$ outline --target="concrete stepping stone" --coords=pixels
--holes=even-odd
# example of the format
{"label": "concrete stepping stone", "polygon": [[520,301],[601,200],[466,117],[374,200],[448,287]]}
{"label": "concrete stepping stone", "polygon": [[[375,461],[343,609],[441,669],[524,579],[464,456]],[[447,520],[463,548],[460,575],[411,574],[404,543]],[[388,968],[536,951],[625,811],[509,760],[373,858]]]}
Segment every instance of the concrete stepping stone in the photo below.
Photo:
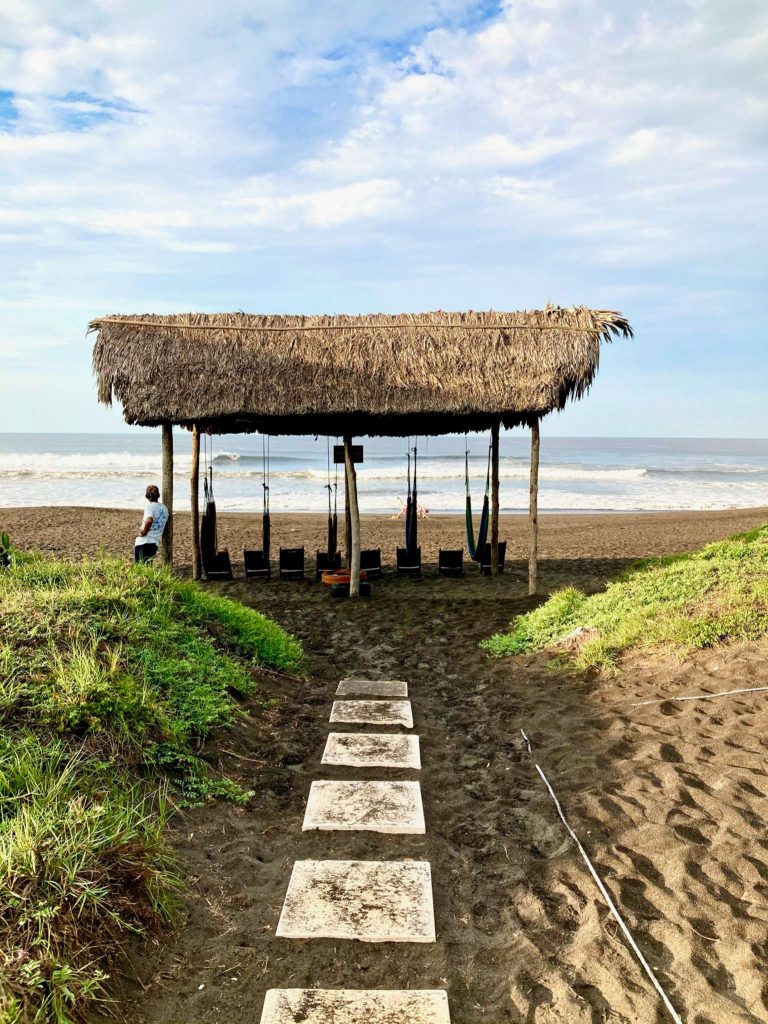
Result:
{"label": "concrete stepping stone", "polygon": [[344,733],[330,732],[321,761],[322,764],[355,767],[398,768],[421,770],[420,741],[418,735],[363,733]]}
{"label": "concrete stepping stone", "polygon": [[295,989],[270,989],[266,995],[260,1024],[357,1024],[450,1024],[447,994],[444,990],[420,990],[402,991]]}
{"label": "concrete stepping stone", "polygon": [[336,691],[336,696],[373,696],[395,698],[406,698],[408,694],[408,685],[405,681],[393,680],[368,680],[347,678],[340,681]]}
{"label": "concrete stepping stone", "polygon": [[314,781],[311,787],[302,831],[315,830],[362,831],[398,834],[425,834],[425,824],[420,785],[411,781]]}
{"label": "concrete stepping stone", "polygon": [[330,723],[367,724],[402,726],[408,728],[413,728],[412,710],[410,701],[404,700],[339,700],[333,702],[332,710],[330,718]]}
{"label": "concrete stepping stone", "polygon": [[322,861],[307,860],[295,862],[276,933],[277,937],[299,939],[322,938],[350,939],[366,942],[401,942],[430,943],[435,941],[435,931],[430,864],[425,861]]}

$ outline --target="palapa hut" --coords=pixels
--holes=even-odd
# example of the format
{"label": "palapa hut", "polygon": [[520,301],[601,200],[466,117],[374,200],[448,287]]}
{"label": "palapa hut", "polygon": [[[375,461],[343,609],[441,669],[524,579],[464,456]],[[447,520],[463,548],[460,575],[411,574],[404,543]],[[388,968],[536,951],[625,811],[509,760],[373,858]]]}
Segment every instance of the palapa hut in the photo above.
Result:
{"label": "palapa hut", "polygon": [[[360,547],[356,489],[350,447],[353,435],[410,436],[491,429],[493,452],[492,566],[496,569],[498,545],[498,428],[526,425],[532,429],[530,590],[536,587],[536,506],[540,418],[564,407],[569,398],[582,398],[596,376],[602,342],[633,334],[626,318],[619,312],[549,306],[538,311],[308,316],[276,316],[244,314],[122,315],[92,320],[89,330],[98,332],[93,355],[99,398],[106,405],[119,400],[127,423],[163,427],[164,490],[172,490],[172,424],[193,430],[193,450],[199,454],[199,432],[230,433],[259,431],[268,434],[322,434],[345,437],[352,526],[352,581],[356,581]],[[197,505],[196,468],[193,463],[193,524]]]}

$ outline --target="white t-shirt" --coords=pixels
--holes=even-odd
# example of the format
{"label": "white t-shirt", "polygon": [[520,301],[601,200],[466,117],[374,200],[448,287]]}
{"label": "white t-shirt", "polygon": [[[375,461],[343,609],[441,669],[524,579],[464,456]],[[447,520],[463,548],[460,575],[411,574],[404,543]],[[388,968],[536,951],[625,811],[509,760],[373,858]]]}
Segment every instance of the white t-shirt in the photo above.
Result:
{"label": "white t-shirt", "polygon": [[147,502],[144,511],[142,523],[146,522],[147,518],[152,517],[153,522],[148,532],[145,536],[137,536],[135,542],[135,546],[147,544],[154,544],[159,546],[165,526],[168,520],[169,514],[165,505],[159,502]]}

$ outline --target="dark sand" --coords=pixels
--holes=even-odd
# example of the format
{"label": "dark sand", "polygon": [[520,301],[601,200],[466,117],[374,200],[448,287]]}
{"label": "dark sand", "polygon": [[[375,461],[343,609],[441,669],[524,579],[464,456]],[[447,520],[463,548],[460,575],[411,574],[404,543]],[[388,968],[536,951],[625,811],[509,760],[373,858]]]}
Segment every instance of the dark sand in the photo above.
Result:
{"label": "dark sand", "polygon": [[[625,943],[559,820],[533,765],[540,762],[647,958],[687,1024],[764,1024],[768,1019],[768,770],[768,693],[755,693],[711,701],[631,707],[634,701],[679,694],[768,684],[766,644],[708,651],[692,657],[633,657],[618,679],[556,675],[543,657],[490,662],[476,643],[534,604],[524,588],[524,523],[508,519],[503,530],[518,559],[501,579],[397,580],[388,573],[368,602],[334,601],[322,585],[240,581],[210,586],[271,615],[303,639],[312,671],[309,681],[265,679],[262,706],[206,752],[214,765],[254,786],[256,797],[246,809],[220,804],[187,813],[174,824],[173,840],[190,878],[186,923],[175,932],[132,951],[133,968],[122,985],[119,1018],[135,1024],[257,1023],[267,987],[447,987],[454,1024],[660,1024],[669,1019]],[[437,930],[435,945],[370,945],[344,941],[276,940],[274,932],[294,859],[426,857],[432,864]],[[571,584],[598,590],[633,557],[685,550],[766,520],[766,510],[744,512],[542,518],[542,580],[546,588]],[[331,703],[338,678],[354,672],[409,680],[424,764],[422,773],[320,767]],[[313,778],[422,778],[427,836],[300,832],[307,794]],[[18,543],[76,554],[83,527],[76,512],[46,509],[5,512],[0,519]],[[297,516],[276,524],[276,541],[317,545],[322,524]],[[421,532],[427,560],[441,542],[459,542],[458,523],[434,519]],[[131,515],[107,513],[102,538],[113,551],[130,542]],[[366,543],[395,546],[391,522],[365,521]],[[237,550],[249,524],[234,517],[221,526],[230,549]],[[519,729],[532,739],[533,758],[526,751]]]}
{"label": "dark sand", "polygon": [[[767,521],[768,508],[711,512],[603,514],[541,514],[540,519],[540,556],[557,564],[555,575],[561,570],[560,562],[573,559],[608,559],[619,561],[694,549],[704,544]],[[102,547],[111,554],[130,554],[141,517],[140,502],[138,511],[47,507],[0,509],[0,529],[10,532],[13,542],[24,549],[32,547],[66,556],[95,553]],[[288,547],[305,546],[308,568],[314,568],[314,553],[326,545],[327,517],[309,514],[272,515],[272,549],[274,558],[280,545]],[[424,562],[436,562],[439,548],[457,548],[465,545],[463,517],[450,515],[419,522],[419,538]],[[261,515],[219,512],[219,541],[237,563],[244,547],[260,547]],[[363,548],[381,548],[384,563],[395,564],[395,547],[404,543],[404,523],[385,516],[363,516],[361,533]],[[509,562],[528,560],[528,524],[526,515],[501,516],[500,538],[507,541]],[[176,514],[176,559],[183,563],[191,562],[190,519],[188,512]],[[343,543],[343,516],[339,526],[339,539]]]}

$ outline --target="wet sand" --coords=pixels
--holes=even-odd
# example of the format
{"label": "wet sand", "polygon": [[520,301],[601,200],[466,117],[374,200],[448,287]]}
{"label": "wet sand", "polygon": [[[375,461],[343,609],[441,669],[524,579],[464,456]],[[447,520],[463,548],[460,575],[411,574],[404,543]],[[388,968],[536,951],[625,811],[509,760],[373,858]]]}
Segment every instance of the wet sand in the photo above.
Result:
{"label": "wet sand", "polygon": [[[174,824],[173,841],[191,882],[183,926],[133,951],[117,1017],[133,1024],[186,1024],[259,1019],[265,990],[272,987],[448,988],[453,1024],[661,1024],[669,1018],[614,923],[534,769],[540,763],[642,950],[686,1024],[764,1024],[768,1017],[768,805],[768,693],[752,693],[712,701],[674,703],[669,696],[768,684],[766,644],[716,649],[683,659],[669,654],[628,659],[619,678],[556,673],[545,657],[491,661],[476,645],[536,602],[525,595],[525,523],[507,518],[502,532],[515,548],[508,572],[493,580],[470,573],[460,580],[403,580],[388,572],[368,602],[335,601],[321,584],[254,581],[206,585],[267,613],[303,639],[309,660],[308,680],[265,677],[260,701],[240,723],[204,751],[215,768],[240,778],[257,793],[246,809],[219,804],[187,812]],[[320,766],[336,682],[351,673],[409,680],[424,770],[389,772],[387,778],[421,778],[426,836],[300,831],[311,780],[383,777],[380,770]],[[300,859],[398,859],[429,859],[432,869],[438,942],[377,946],[346,941],[277,939],[274,933],[294,860]],[[597,591],[633,557],[682,551],[766,520],[766,510],[678,515],[542,517],[542,582],[545,589],[570,584]],[[17,511],[2,520],[17,540],[73,554],[65,510]],[[276,521],[276,542],[318,544],[323,525],[306,517]],[[426,560],[461,524],[434,519],[421,530]],[[118,512],[104,517],[112,550],[119,550],[134,517]],[[365,522],[364,533],[394,547],[401,525],[384,520]],[[226,517],[221,530],[233,551],[253,526],[243,517]],[[533,743],[529,755],[520,728]]]}

